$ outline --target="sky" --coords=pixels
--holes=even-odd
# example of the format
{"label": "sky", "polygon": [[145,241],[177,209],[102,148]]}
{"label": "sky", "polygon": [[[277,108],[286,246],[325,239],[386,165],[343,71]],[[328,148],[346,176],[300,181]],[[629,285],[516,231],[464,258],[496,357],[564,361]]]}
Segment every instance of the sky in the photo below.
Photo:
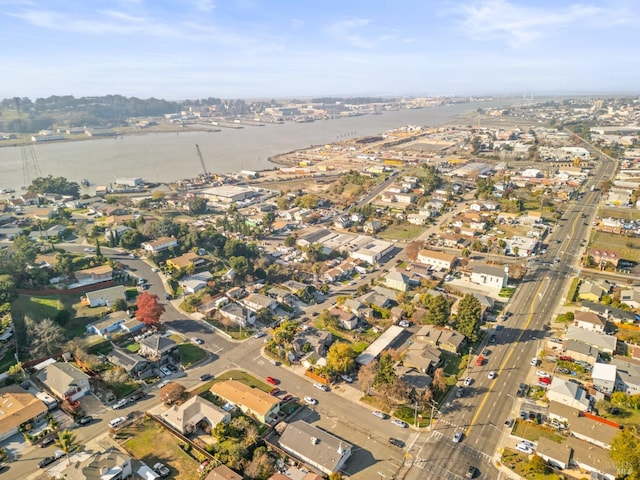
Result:
{"label": "sky", "polygon": [[60,95],[84,96],[114,94],[144,98],[154,97],[174,100],[210,97],[229,98],[300,98],[329,95],[342,96],[536,95],[553,94],[637,94],[639,89],[640,1],[631,0],[131,0],[0,0],[0,29],[2,33],[0,98]]}

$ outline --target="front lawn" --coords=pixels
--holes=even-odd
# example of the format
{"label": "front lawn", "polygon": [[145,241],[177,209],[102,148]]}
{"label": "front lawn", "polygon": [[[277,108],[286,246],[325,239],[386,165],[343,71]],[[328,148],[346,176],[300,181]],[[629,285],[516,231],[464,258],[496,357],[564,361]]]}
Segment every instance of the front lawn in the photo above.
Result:
{"label": "front lawn", "polygon": [[171,477],[180,480],[196,480],[200,478],[197,470],[199,463],[182,450],[176,437],[149,419],[145,420],[122,429],[118,434],[128,438],[121,444],[132,456],[150,466],[160,461],[171,469]]}
{"label": "front lawn", "polygon": [[181,364],[185,368],[189,368],[194,364],[200,361],[206,357],[207,353],[206,351],[190,343],[183,343],[178,345],[178,350],[180,357]]}
{"label": "front lawn", "polygon": [[216,319],[207,318],[206,321],[215,327],[224,332],[232,338],[236,340],[244,340],[250,337],[253,333],[253,331],[246,328],[242,328],[237,325],[231,325],[231,326],[216,320]]}

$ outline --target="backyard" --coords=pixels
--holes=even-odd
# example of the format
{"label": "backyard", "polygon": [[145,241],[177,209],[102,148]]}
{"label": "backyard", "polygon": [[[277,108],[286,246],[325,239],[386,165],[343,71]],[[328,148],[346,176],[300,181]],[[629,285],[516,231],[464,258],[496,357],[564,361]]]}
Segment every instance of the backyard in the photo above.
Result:
{"label": "backyard", "polygon": [[142,461],[150,467],[157,462],[162,462],[171,469],[171,478],[182,480],[195,480],[199,478],[197,470],[199,463],[180,448],[178,440],[170,433],[149,419],[145,419],[121,430],[117,435],[126,437],[122,445],[133,457]]}

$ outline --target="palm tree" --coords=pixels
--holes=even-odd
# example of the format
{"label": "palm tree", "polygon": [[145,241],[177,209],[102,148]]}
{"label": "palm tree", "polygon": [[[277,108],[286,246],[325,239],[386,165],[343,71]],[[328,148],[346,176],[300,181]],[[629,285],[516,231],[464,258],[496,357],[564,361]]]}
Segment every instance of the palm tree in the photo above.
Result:
{"label": "palm tree", "polygon": [[70,465],[70,453],[78,447],[79,445],[77,441],[76,435],[67,429],[58,433],[58,437],[55,442],[56,446],[62,451],[64,452],[67,459],[67,465]]}

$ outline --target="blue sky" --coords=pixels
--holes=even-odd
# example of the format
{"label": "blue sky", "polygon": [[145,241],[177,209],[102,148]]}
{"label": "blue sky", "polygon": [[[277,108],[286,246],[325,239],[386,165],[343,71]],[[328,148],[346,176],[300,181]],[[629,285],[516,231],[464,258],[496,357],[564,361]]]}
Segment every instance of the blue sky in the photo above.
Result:
{"label": "blue sky", "polygon": [[329,95],[402,95],[577,94],[639,93],[640,2],[636,0],[393,0],[54,0],[0,0],[0,29],[2,33],[0,97],[26,96],[31,98],[70,94],[77,96],[112,94],[173,99],[211,97],[234,98],[278,98]]}

